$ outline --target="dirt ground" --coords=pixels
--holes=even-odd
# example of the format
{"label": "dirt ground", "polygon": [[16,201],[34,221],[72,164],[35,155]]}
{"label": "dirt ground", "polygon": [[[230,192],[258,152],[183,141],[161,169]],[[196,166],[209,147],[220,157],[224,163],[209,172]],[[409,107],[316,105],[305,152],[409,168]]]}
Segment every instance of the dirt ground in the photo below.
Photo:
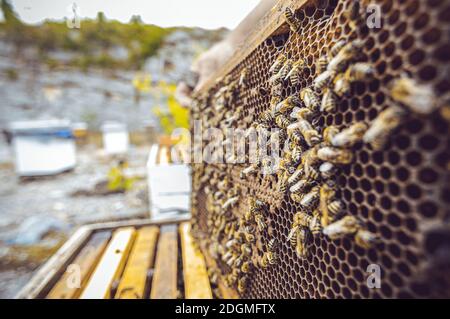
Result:
{"label": "dirt ground", "polygon": [[79,196],[72,196],[73,192],[82,189],[93,189],[96,184],[106,179],[109,169],[117,161],[107,157],[97,148],[93,146],[87,146],[77,151],[77,167],[72,171],[55,176],[23,181],[15,175],[13,165],[4,161],[0,166],[0,298],[12,298],[29,279],[37,268],[51,256],[75,230],[78,226],[89,223],[134,218],[143,218],[148,217],[148,208],[147,185],[145,169],[150,147],[132,147],[128,155],[129,169],[136,179],[131,190],[123,193],[109,195]]}

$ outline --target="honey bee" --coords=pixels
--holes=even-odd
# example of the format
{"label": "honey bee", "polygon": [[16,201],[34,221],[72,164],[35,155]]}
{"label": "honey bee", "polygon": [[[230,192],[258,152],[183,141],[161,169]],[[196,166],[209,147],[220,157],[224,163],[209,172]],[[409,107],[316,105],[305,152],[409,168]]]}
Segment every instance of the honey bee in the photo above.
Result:
{"label": "honey bee", "polygon": [[243,243],[245,244],[242,244],[240,249],[242,254],[247,257],[251,255],[252,253],[251,245],[247,243]]}
{"label": "honey bee", "polygon": [[247,225],[245,228],[245,238],[247,242],[254,242],[256,239],[255,234],[254,236],[255,231],[255,227],[252,225]]}
{"label": "honey bee", "polygon": [[378,241],[378,237],[373,233],[367,230],[363,229],[359,229],[355,235],[355,243],[359,246],[366,249],[370,248],[370,247]]}
{"label": "honey bee", "polygon": [[275,110],[275,114],[277,115],[281,113],[285,113],[293,109],[294,107],[302,105],[300,99],[296,96],[293,95],[286,98],[286,99],[276,105]]}
{"label": "honey bee", "polygon": [[249,203],[250,211],[254,214],[258,212],[260,212],[264,210],[265,208],[265,204],[261,201],[252,197],[250,198],[249,199]]}
{"label": "honey bee", "polygon": [[318,145],[316,145],[316,146],[312,148],[305,152],[302,158],[302,163],[305,174],[309,175],[309,172],[313,170],[315,165],[320,161],[320,160],[317,155]]}
{"label": "honey bee", "polygon": [[238,281],[238,277],[236,273],[229,273],[225,278],[224,282],[226,286],[231,287]]}
{"label": "honey bee", "polygon": [[[301,193],[308,185],[308,180],[306,179],[301,179],[290,187],[290,192],[294,194],[301,194]],[[301,203],[301,200],[300,201]]]}
{"label": "honey bee", "polygon": [[259,214],[255,214],[254,218],[257,225],[257,227],[260,232],[264,231],[267,227],[267,226],[265,222],[264,218],[262,214],[258,213]]}
{"label": "honey bee", "polygon": [[278,73],[281,68],[287,59],[287,57],[283,54],[279,54],[275,61],[269,69],[269,72],[273,74],[273,75]]}
{"label": "honey bee", "polygon": [[317,171],[315,167],[311,166],[307,166],[306,168],[305,166],[305,173],[304,177],[306,181],[311,182],[311,181],[315,181],[319,178],[320,174],[319,171]]}
{"label": "honey bee", "polygon": [[239,241],[235,238],[233,238],[229,240],[225,243],[225,247],[229,249],[233,248],[234,247],[239,244]]}
{"label": "honey bee", "polygon": [[311,120],[313,113],[310,109],[303,107],[294,107],[290,115],[291,118],[298,119],[303,119],[308,121]]}
{"label": "honey bee", "polygon": [[301,156],[303,152],[302,148],[301,147],[296,145],[297,146],[294,146],[291,153],[291,157],[292,161],[294,164],[298,164],[301,160]]}
{"label": "honey bee", "polygon": [[248,282],[248,277],[246,276],[242,276],[238,281],[237,288],[239,293],[245,293],[245,292],[247,288]]}
{"label": "honey bee", "polygon": [[428,114],[434,111],[437,107],[435,96],[431,85],[419,84],[414,80],[408,77],[404,76],[400,78],[395,80],[390,86],[390,92],[392,99],[403,104],[412,111],[419,114]]}
{"label": "honey bee", "polygon": [[355,216],[348,215],[329,225],[323,229],[323,233],[328,236],[332,240],[341,238],[348,235],[353,235],[355,240],[356,244],[364,248],[369,248],[379,239],[376,235],[365,229],[363,227],[362,223]]}
{"label": "honey bee", "polygon": [[248,69],[244,67],[241,72],[240,74],[239,83],[238,81],[239,86],[245,88],[247,84],[247,79]]}
{"label": "honey bee", "polygon": [[350,6],[350,7],[344,14],[347,18],[349,20],[350,28],[352,29],[356,29],[359,22],[363,21],[362,20],[361,15],[362,17],[361,8],[361,4],[359,0],[354,0]]}
{"label": "honey bee", "polygon": [[321,233],[322,229],[319,218],[316,216],[312,216],[300,211],[301,212],[297,212],[294,216],[293,224],[292,226],[293,228],[301,226],[306,227],[310,230],[313,235]]}
{"label": "honey bee", "polygon": [[345,77],[349,82],[360,81],[366,81],[374,76],[374,69],[371,65],[367,63],[359,62],[349,66],[345,73]]}
{"label": "honey bee", "polygon": [[253,266],[252,262],[246,261],[244,262],[243,263],[241,267],[241,272],[245,274],[247,274],[252,270]]}
{"label": "honey bee", "polygon": [[311,233],[308,228],[304,227],[297,227],[290,240],[291,245],[295,248],[297,256],[301,258],[306,258],[308,255],[308,248],[307,248],[311,240]]}
{"label": "honey bee", "polygon": [[278,250],[279,244],[276,238],[272,238],[267,244],[267,247],[268,251],[272,252],[276,252]]}
{"label": "honey bee", "polygon": [[339,133],[339,129],[335,126],[334,125],[330,125],[325,128],[322,135],[323,135],[323,139],[326,144],[331,144],[334,137],[335,136]]}
{"label": "honey bee", "polygon": [[254,164],[251,164],[251,165],[243,169],[240,174],[240,178],[243,179],[249,175],[254,173],[258,170],[258,166]]}
{"label": "honey bee", "polygon": [[314,79],[313,84],[315,90],[319,92],[323,91],[323,90],[331,81],[335,74],[335,73],[329,70],[326,70],[323,72]]}
{"label": "honey bee", "polygon": [[260,263],[263,268],[267,268],[270,265],[274,265],[278,263],[279,258],[277,253],[269,251],[268,251],[264,253],[260,261]]}
{"label": "honey bee", "polygon": [[300,93],[300,97],[304,103],[307,108],[314,112],[318,110],[320,106],[320,102],[318,97],[314,91],[310,88],[304,88]]}
{"label": "honey bee", "polygon": [[301,72],[305,65],[305,61],[303,59],[299,59],[293,63],[291,68],[288,74],[286,75],[285,80],[286,82],[288,79],[290,80],[292,85],[296,85],[299,83],[300,79],[299,77]]}
{"label": "honey bee", "polygon": [[258,94],[264,97],[265,96],[269,93],[268,92],[267,88],[266,88],[263,86],[259,86],[257,89]]}
{"label": "honey bee", "polygon": [[333,90],[335,94],[339,97],[341,97],[345,95],[349,92],[351,87],[350,83],[347,79],[344,74],[340,73],[334,78],[333,82],[334,86]]}
{"label": "honey bee", "polygon": [[273,123],[275,119],[273,113],[269,110],[267,110],[263,112],[260,117],[261,121],[267,124]]}
{"label": "honey bee", "polygon": [[322,160],[325,161],[329,162],[333,164],[349,164],[352,162],[353,158],[353,154],[350,150],[344,149],[340,149],[326,146],[322,148],[317,151],[317,157]]}
{"label": "honey bee", "polygon": [[328,59],[326,55],[323,55],[317,60],[316,65],[316,72],[319,73],[319,74],[324,72],[327,68],[328,63]]}
{"label": "honey bee", "polygon": [[330,214],[328,215],[332,216],[332,220],[342,212],[344,208],[344,205],[342,201],[338,200],[334,200],[328,204],[328,210]]}
{"label": "honey bee", "polygon": [[331,48],[328,54],[329,58],[331,58],[335,57],[346,44],[347,43],[343,40],[339,40],[341,41],[336,42]]}
{"label": "honey bee", "polygon": [[337,98],[333,91],[329,88],[325,88],[323,94],[320,107],[320,111],[323,112],[333,112],[336,108],[337,102]]}
{"label": "honey bee", "polygon": [[280,127],[280,128],[287,129],[287,128],[291,123],[291,121],[285,116],[281,114],[280,114],[275,117],[275,121],[276,125]]}
{"label": "honey bee", "polygon": [[293,185],[300,181],[303,176],[303,174],[304,172],[302,167],[298,168],[297,169],[287,180],[288,184],[289,185]]}
{"label": "honey bee", "polygon": [[280,71],[277,73],[272,75],[269,79],[269,83],[272,87],[272,94],[273,92],[275,87],[281,87],[282,89],[282,85],[281,68]]}
{"label": "honey bee", "polygon": [[291,70],[293,66],[293,62],[291,59],[287,59],[278,73],[281,80],[282,81],[284,81]]}
{"label": "honey bee", "polygon": [[287,23],[289,25],[290,29],[292,32],[296,32],[300,29],[301,25],[299,21],[295,16],[295,13],[288,7],[286,7],[284,15]]}
{"label": "honey bee", "polygon": [[291,124],[287,127],[288,136],[294,139],[294,140],[299,146],[304,139],[309,146],[313,146],[319,143],[321,138],[320,139],[320,134],[316,131],[308,121],[300,119],[296,122]]}
{"label": "honey bee", "polygon": [[300,194],[295,193],[291,193],[290,196],[291,200],[292,200],[297,203],[300,203],[302,199],[302,195]]}
{"label": "honey bee", "polygon": [[230,250],[231,251],[227,251],[222,257],[222,260],[228,264],[231,259],[233,263],[234,261],[237,257],[234,252]]}
{"label": "honey bee", "polygon": [[357,234],[356,233],[361,227],[361,222],[351,215],[348,215],[335,222],[328,225],[323,229],[323,233],[333,240],[341,238],[347,235]]}
{"label": "honey bee", "polygon": [[336,147],[342,147],[347,148],[351,147],[362,140],[364,135],[367,130],[368,126],[363,122],[357,122],[333,136],[331,142],[332,145]]}
{"label": "honey bee", "polygon": [[379,113],[363,136],[363,141],[371,145],[373,149],[378,150],[382,148],[386,142],[388,138],[394,129],[398,127],[405,113],[404,109],[400,108],[399,106],[393,105]]}
{"label": "honey bee", "polygon": [[280,184],[279,191],[284,194],[285,193],[286,193],[288,186],[289,186],[287,182],[287,178],[285,176],[286,174],[284,173],[280,181],[279,186]]}
{"label": "honey bee", "polygon": [[328,225],[333,216],[329,216],[331,215],[328,208],[329,203],[333,200],[336,194],[336,191],[333,184],[326,182],[320,187],[320,191],[319,208],[322,214],[321,221],[322,228]]}
{"label": "honey bee", "polygon": [[[290,139],[295,143],[300,146],[304,139],[302,134],[300,130],[296,125],[294,126],[293,127],[291,123],[287,128],[287,132]],[[296,124],[295,122],[294,124]]]}
{"label": "honey bee", "polygon": [[344,54],[342,50],[339,53],[331,59],[330,60],[327,66],[327,71],[331,72],[331,73],[334,77],[337,73],[341,72],[344,72],[347,68],[350,62],[351,58],[351,56],[347,55]]}
{"label": "honey bee", "polygon": [[318,186],[314,186],[308,193],[304,194],[301,201],[300,200],[300,205],[305,208],[310,208],[316,204],[319,198],[320,192],[320,187]]}
{"label": "honey bee", "polygon": [[337,170],[337,169],[334,164],[327,162],[323,162],[319,167],[319,171],[322,178],[326,180],[332,177],[336,174]]}
{"label": "honey bee", "polygon": [[364,43],[362,40],[356,39],[349,43],[348,43],[344,46],[342,48],[339,53],[339,54],[343,54],[345,56],[350,60],[360,59],[361,48],[362,50]]}
{"label": "honey bee", "polygon": [[283,88],[283,84],[281,83],[277,83],[279,84],[272,85],[271,89],[271,93],[273,97],[272,99],[276,98],[278,101],[279,102],[282,96]]}

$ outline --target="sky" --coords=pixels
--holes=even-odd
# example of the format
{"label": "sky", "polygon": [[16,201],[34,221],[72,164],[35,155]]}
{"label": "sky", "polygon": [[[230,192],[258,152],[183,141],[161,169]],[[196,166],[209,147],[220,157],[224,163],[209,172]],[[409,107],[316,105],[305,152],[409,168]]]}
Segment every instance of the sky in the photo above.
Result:
{"label": "sky", "polygon": [[153,24],[165,27],[172,26],[196,26],[211,29],[222,27],[233,28],[255,7],[259,0],[10,0],[22,20],[28,23],[37,23],[45,19],[61,20],[65,17],[72,17],[72,5],[75,1],[81,17],[94,18],[99,11],[103,11],[107,18],[114,19],[127,23],[132,15],[140,15],[144,23]]}

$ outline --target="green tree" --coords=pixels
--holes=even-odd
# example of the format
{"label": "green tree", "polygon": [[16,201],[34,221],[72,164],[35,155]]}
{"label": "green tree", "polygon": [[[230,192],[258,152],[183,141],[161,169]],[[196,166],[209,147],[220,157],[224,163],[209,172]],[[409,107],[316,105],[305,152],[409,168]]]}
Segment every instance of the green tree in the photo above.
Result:
{"label": "green tree", "polygon": [[6,24],[21,24],[21,22],[18,16],[14,10],[13,7],[8,0],[1,0],[0,5]]}

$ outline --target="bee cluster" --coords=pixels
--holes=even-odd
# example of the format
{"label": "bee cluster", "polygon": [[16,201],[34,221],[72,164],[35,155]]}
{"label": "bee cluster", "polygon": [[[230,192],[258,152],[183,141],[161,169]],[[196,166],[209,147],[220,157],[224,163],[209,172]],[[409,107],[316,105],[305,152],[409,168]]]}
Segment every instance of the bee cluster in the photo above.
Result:
{"label": "bee cluster", "polygon": [[[414,296],[421,295],[416,287],[421,280],[414,277],[414,272],[419,273],[425,254],[420,245],[427,235],[419,226],[425,215],[435,222],[442,222],[446,207],[443,195],[448,184],[448,151],[440,147],[448,142],[450,115],[450,88],[446,91],[434,82],[423,80],[412,66],[394,66],[399,54],[389,53],[390,47],[379,51],[376,46],[383,41],[388,43],[401,26],[401,18],[390,28],[391,11],[404,18],[401,8],[411,6],[414,1],[408,0],[403,4],[384,3],[381,8],[388,14],[381,31],[370,31],[365,25],[367,1],[329,1],[322,7],[315,3],[298,10],[285,7],[285,20],[289,28],[288,35],[278,46],[268,47],[276,40],[264,42],[237,67],[195,98],[191,118],[202,121],[203,127],[218,127],[225,131],[231,127],[246,130],[245,138],[276,128],[275,138],[282,150],[281,157],[275,159],[257,152],[256,159],[245,155],[244,161],[238,161],[235,154],[228,155],[226,164],[193,164],[192,230],[204,253],[216,262],[209,270],[211,282],[222,281],[226,286],[234,288],[243,297],[340,297]],[[386,286],[380,291],[367,291],[362,279],[366,266],[373,263],[380,264],[386,275]],[[239,145],[227,137],[221,146],[235,148]],[[430,138],[434,130],[427,127],[431,121],[442,136]],[[423,193],[419,197],[415,178],[423,182]],[[434,170],[439,172],[431,183],[431,166],[438,162]],[[412,142],[406,144],[405,129],[410,133]],[[398,40],[394,52],[407,44]],[[418,162],[417,158],[428,158],[429,162]],[[430,155],[423,155],[423,150],[430,150]],[[426,145],[425,140],[436,146]],[[385,54],[388,62],[382,61]]]}
{"label": "bee cluster", "polygon": [[[192,228],[192,234],[204,244],[211,257],[222,267],[209,268],[211,282],[216,284],[218,275],[222,277],[226,286],[236,288],[239,293],[245,293],[252,271],[258,267],[268,267],[276,263],[277,259],[276,248],[277,250],[276,240],[270,240],[267,244],[267,251],[260,257],[254,253],[254,246],[258,237],[263,238],[262,234],[267,234],[268,228],[266,221],[267,205],[253,197],[248,197],[247,209],[243,215],[233,214],[233,208],[237,208],[239,202],[243,200],[243,195],[238,186],[232,184],[229,178],[229,171],[220,172],[208,166],[204,169],[203,174],[194,174],[194,185],[199,188],[204,187],[206,209],[208,213],[206,220],[207,233],[202,233],[199,229],[200,222],[197,212],[193,213],[194,222]],[[192,207],[196,207],[198,203],[194,202]]]}

